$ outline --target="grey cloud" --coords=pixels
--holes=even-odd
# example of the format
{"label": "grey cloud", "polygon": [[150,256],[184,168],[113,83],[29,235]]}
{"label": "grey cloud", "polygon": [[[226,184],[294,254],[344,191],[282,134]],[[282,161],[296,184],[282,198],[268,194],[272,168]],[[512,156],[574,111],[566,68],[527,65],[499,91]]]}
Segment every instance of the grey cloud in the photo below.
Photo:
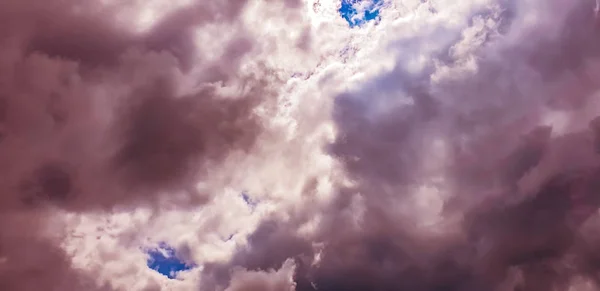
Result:
{"label": "grey cloud", "polygon": [[293,261],[289,260],[284,263],[280,269],[276,271],[272,269],[264,271],[249,271],[241,269],[234,270],[231,282],[226,291],[295,291],[296,284],[293,281],[294,266]]}
{"label": "grey cloud", "polygon": [[0,287],[4,290],[33,291],[42,288],[49,290],[86,290],[113,291],[110,285],[105,283],[98,284],[92,274],[88,274],[79,270],[71,265],[70,258],[59,246],[58,237],[49,237],[45,230],[46,226],[44,221],[40,220],[45,214],[34,212],[20,213],[3,211],[0,215],[1,222],[0,227],[1,231],[0,236]]}
{"label": "grey cloud", "polygon": [[[517,18],[527,12],[513,1],[503,1],[509,8],[501,17],[511,18],[496,27],[502,36],[487,39],[474,53],[479,65],[477,73],[467,77],[441,81],[430,80],[437,67],[427,65],[422,74],[409,74],[399,65],[392,73],[378,77],[361,90],[341,95],[335,101],[333,115],[338,131],[338,137],[327,149],[343,166],[354,186],[339,186],[332,204],[325,209],[308,209],[295,221],[277,224],[265,236],[263,224],[253,236],[273,238],[261,242],[251,240],[249,247],[240,249],[231,261],[206,270],[203,279],[225,288],[232,279],[225,270],[238,266],[252,270],[276,269],[287,259],[294,259],[297,265],[295,278],[297,291],[373,290],[565,290],[578,275],[597,280],[594,249],[588,241],[582,240],[581,224],[593,215],[599,204],[596,194],[598,175],[594,124],[583,131],[558,136],[551,127],[539,126],[538,109],[553,108],[548,88],[560,81],[568,71],[583,75],[582,63],[596,59],[596,44],[592,1],[568,4],[556,0],[551,3],[569,12],[568,17],[549,24],[564,32],[543,42],[525,37],[508,44],[502,42],[519,35]],[[443,137],[448,143],[448,163],[444,169],[448,172],[450,196],[441,215],[450,220],[457,216],[462,217],[457,229],[446,229],[450,234],[433,236],[413,225],[417,210],[410,209],[410,189],[421,182],[423,160],[430,154],[426,149],[436,137]],[[297,230],[304,216],[312,211],[322,211],[324,218],[314,237],[297,236]],[[447,66],[457,65],[449,52],[457,40],[452,40],[436,53]],[[521,193],[521,182],[528,179],[535,181],[534,193]],[[598,87],[590,80],[588,91],[578,93],[583,101]],[[539,80],[530,91],[523,91],[520,86],[531,80]],[[576,106],[560,107],[578,119]],[[545,173],[540,179],[532,176],[534,172]],[[354,209],[356,202],[364,212]],[[407,45],[419,45],[410,39]],[[318,252],[319,260],[311,261]],[[555,169],[545,167],[564,165]]]}
{"label": "grey cloud", "polygon": [[207,201],[191,190],[195,182],[232,153],[251,151],[263,127],[254,109],[273,95],[272,86],[260,76],[243,77],[237,69],[238,61],[253,46],[253,41],[246,38],[232,45],[220,62],[229,66],[229,77],[237,75],[246,86],[244,93],[234,97],[222,96],[215,84],[199,84],[197,91],[180,93],[176,87],[179,81],[192,67],[205,65],[196,62],[192,30],[212,21],[236,21],[247,1],[229,1],[197,2],[168,16],[145,33],[134,33],[132,29],[116,25],[110,12],[97,10],[93,3],[82,1],[9,1],[0,2],[0,177],[0,290],[113,290],[110,286],[96,281],[96,276],[72,267],[70,255],[60,249],[61,237],[48,237],[47,233],[62,230],[53,220],[54,208],[76,212],[111,210],[118,207],[156,206],[159,201],[167,200],[185,207],[202,204]]}

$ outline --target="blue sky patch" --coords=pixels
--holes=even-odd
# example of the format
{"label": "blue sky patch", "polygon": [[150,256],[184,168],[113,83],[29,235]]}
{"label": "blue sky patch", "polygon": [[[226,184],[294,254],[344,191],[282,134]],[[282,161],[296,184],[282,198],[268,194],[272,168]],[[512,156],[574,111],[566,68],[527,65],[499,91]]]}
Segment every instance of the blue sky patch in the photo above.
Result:
{"label": "blue sky patch", "polygon": [[195,267],[194,265],[187,264],[181,260],[176,256],[176,251],[170,246],[165,243],[160,243],[158,248],[146,251],[149,256],[147,263],[148,267],[169,278],[170,279],[175,279],[178,272],[189,270]]}
{"label": "blue sky patch", "polygon": [[384,0],[342,0],[340,9],[338,10],[340,14],[348,23],[352,27],[359,26],[367,22],[378,19],[379,17],[380,10],[383,4]]}

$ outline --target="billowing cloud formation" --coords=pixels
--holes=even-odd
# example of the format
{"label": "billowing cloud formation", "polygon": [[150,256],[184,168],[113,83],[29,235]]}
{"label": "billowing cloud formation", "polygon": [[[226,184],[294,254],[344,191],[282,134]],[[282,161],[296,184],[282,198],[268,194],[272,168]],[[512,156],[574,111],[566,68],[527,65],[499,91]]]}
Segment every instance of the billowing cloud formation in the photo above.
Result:
{"label": "billowing cloud formation", "polygon": [[[231,291],[428,290],[597,290],[597,177],[600,164],[597,102],[598,46],[595,2],[474,0],[446,4],[435,1],[386,2],[380,10],[381,21],[350,29],[337,12],[338,4],[321,1],[215,1],[207,3],[189,1],[168,11],[164,6],[149,12],[133,2],[9,1],[0,4],[0,190],[0,290],[174,290]],[[165,282],[140,268],[146,260],[139,246],[154,241],[167,241],[200,267],[179,275],[178,282]]]}
{"label": "billowing cloud formation", "polygon": [[[219,1],[215,4],[193,3],[168,15],[145,32],[135,32],[134,23],[120,23],[112,14],[116,8],[83,1],[8,1],[1,2],[0,55],[0,101],[2,109],[0,121],[0,189],[0,289],[6,290],[114,290],[110,283],[96,281],[96,276],[74,268],[70,258],[61,247],[65,234],[56,209],[76,212],[87,211],[108,211],[117,207],[157,206],[162,199],[189,207],[205,203],[209,195],[197,192],[195,184],[209,173],[211,168],[238,152],[250,151],[262,130],[262,125],[256,110],[272,96],[274,88],[262,78],[238,72],[231,64],[252,49],[252,42],[243,39],[244,47],[237,43],[235,50],[228,49],[219,60],[204,66],[196,54],[192,30],[213,21],[234,22],[245,5],[244,1]],[[216,62],[227,64],[232,71],[212,78],[211,82],[194,79],[195,84],[188,85],[192,72],[208,71]],[[223,77],[234,78],[241,90],[236,89],[224,92]]]}
{"label": "billowing cloud formation", "polygon": [[[368,81],[361,89],[337,96],[333,108],[333,119],[337,128],[337,137],[326,149],[340,164],[350,183],[338,182],[331,203],[317,210],[309,206],[284,222],[264,222],[228,263],[206,266],[204,275],[226,284],[230,277],[226,270],[236,265],[255,270],[276,269],[292,257],[297,263],[295,290],[566,290],[571,286],[597,280],[588,252],[592,246],[581,228],[582,223],[597,212],[599,200],[596,196],[599,161],[596,150],[598,134],[594,121],[587,124],[596,113],[592,97],[597,88],[597,23],[593,10],[594,2],[537,1],[489,3],[478,7],[474,0],[466,15],[467,21],[458,25],[443,23],[430,34],[425,33],[402,39],[395,44],[400,54],[393,70]],[[304,229],[314,215],[320,215],[318,225],[307,235]],[[219,290],[218,283],[201,290]]]}

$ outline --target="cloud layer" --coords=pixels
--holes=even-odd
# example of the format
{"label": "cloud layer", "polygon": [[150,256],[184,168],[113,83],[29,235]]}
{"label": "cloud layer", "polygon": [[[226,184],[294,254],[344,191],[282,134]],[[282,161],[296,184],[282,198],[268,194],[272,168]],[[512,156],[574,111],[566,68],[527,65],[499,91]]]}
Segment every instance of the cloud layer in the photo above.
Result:
{"label": "cloud layer", "polygon": [[[596,81],[600,73],[597,51],[599,44],[595,2],[474,0],[450,4],[440,1],[386,1],[380,11],[381,20],[350,28],[338,14],[339,3],[320,1],[183,1],[168,8],[163,3],[127,1],[5,1],[0,4],[0,207],[0,290],[167,290],[238,291],[423,290],[597,290],[597,184],[599,168]],[[144,246],[166,241],[199,267],[180,274],[178,280],[169,281],[144,268]],[[249,193],[252,204],[245,203],[241,192]]]}
{"label": "cloud layer", "polygon": [[[2,101],[2,137],[0,154],[2,178],[2,236],[0,240],[3,276],[0,284],[7,290],[96,290],[111,289],[110,284],[93,282],[94,275],[72,268],[70,259],[61,247],[64,229],[51,219],[59,209],[71,212],[106,211],[119,207],[158,206],[162,199],[187,207],[204,204],[210,196],[195,190],[195,184],[232,153],[248,151],[253,146],[263,127],[256,109],[268,100],[273,88],[259,77],[247,76],[235,71],[237,80],[243,85],[235,94],[219,92],[221,88],[213,82],[227,76],[223,75],[210,82],[202,82],[183,88],[187,70],[203,68],[197,62],[190,28],[202,25],[217,15],[221,21],[233,21],[245,3],[239,2],[200,7],[196,4],[183,10],[175,11],[144,33],[135,33],[131,27],[114,25],[109,6],[102,12],[95,2],[88,4],[76,1],[50,1],[42,3],[9,1],[2,4],[2,82],[0,97]],[[248,50],[227,51],[218,61],[228,65]],[[199,12],[190,16],[190,9]]]}

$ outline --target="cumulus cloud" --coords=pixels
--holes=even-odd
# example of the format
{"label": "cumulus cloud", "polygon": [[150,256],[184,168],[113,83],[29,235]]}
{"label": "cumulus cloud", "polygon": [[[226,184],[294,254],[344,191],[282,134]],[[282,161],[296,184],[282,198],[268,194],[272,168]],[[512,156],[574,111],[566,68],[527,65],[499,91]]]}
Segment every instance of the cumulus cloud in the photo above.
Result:
{"label": "cumulus cloud", "polygon": [[[352,28],[338,14],[339,3],[323,1],[183,1],[168,9],[162,3],[57,1],[8,1],[0,4],[0,183],[0,287],[12,290],[146,290],[297,290],[565,290],[569,288],[594,288],[597,254],[595,231],[598,133],[595,79],[598,75],[596,2],[473,0],[447,4],[442,1],[386,1],[380,8],[380,20]],[[144,246],[166,241],[198,266],[170,282],[144,267]]]}
{"label": "cumulus cloud", "polygon": [[267,290],[288,291],[295,290],[295,284],[293,281],[294,266],[291,260],[286,260],[280,270],[276,271],[271,271],[266,273],[240,270],[235,270],[230,284],[226,291],[238,291]]}
{"label": "cumulus cloud", "polygon": [[[135,23],[120,23],[112,16],[110,5],[80,1],[6,1],[1,4],[2,16],[0,69],[2,73],[0,91],[2,106],[0,154],[2,180],[0,257],[2,261],[2,288],[8,290],[97,290],[122,289],[111,282],[102,282],[94,273],[74,268],[72,259],[61,246],[66,236],[60,222],[60,211],[82,213],[158,205],[165,200],[186,207],[198,206],[207,202],[212,193],[200,193],[195,185],[233,155],[251,151],[264,127],[257,109],[270,102],[278,85],[248,70],[242,71],[231,64],[253,48],[250,40],[238,41],[210,64],[198,59],[193,31],[210,22],[234,23],[245,5],[245,1],[216,2],[209,5],[191,3],[164,16],[147,30],[136,33]],[[216,63],[227,64],[230,71],[207,82],[194,80],[197,73]],[[235,79],[236,83],[222,84],[224,76]]]}
{"label": "cumulus cloud", "polygon": [[[588,275],[581,265],[569,263],[573,256],[584,260],[577,246],[579,227],[597,208],[593,191],[598,158],[594,150],[595,128],[587,123],[597,112],[583,108],[583,104],[590,106],[594,91],[595,27],[592,1],[581,3],[548,2],[472,1],[449,7],[433,2],[414,6],[410,16],[402,15],[396,23],[382,21],[378,29],[402,31],[386,39],[396,60],[394,66],[336,97],[331,105],[336,137],[324,149],[336,162],[344,178],[333,177],[332,199],[318,208],[309,201],[306,208],[297,207],[291,216],[277,217],[285,222],[262,224],[227,265],[263,270],[280,267],[285,259],[296,258],[296,290],[435,290],[439,288],[466,290],[517,288],[524,290],[559,290]],[[226,266],[205,269],[205,276],[221,282],[230,280]],[[403,33],[399,23],[416,27]],[[264,254],[263,246],[269,246],[270,254]]]}

